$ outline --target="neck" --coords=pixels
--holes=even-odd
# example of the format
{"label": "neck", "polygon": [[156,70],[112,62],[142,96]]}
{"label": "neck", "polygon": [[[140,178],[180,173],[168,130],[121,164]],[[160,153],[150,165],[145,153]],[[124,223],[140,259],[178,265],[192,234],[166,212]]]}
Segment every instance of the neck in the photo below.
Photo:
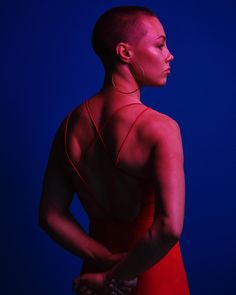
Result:
{"label": "neck", "polygon": [[140,102],[140,86],[128,69],[127,65],[121,65],[114,71],[106,71],[104,80],[101,92],[121,97],[122,96],[123,97],[127,100]]}

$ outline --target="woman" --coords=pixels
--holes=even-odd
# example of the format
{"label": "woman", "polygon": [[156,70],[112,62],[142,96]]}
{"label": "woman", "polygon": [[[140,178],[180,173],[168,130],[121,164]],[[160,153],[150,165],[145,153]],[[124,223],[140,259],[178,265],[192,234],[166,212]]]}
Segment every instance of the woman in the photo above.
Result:
{"label": "woman", "polygon": [[[183,153],[180,130],[176,121],[168,116],[148,107],[141,102],[140,88],[145,85],[160,87],[165,85],[173,56],[167,48],[165,31],[160,21],[154,13],[146,8],[137,6],[114,7],[103,14],[96,23],[92,38],[93,48],[102,61],[105,71],[104,85],[97,94],[86,100],[66,117],[59,128],[53,142],[45,175],[39,214],[40,224],[52,238],[68,250],[84,259],[84,263],[79,277],[74,280],[74,289],[77,294],[124,294],[141,295],[145,294],[184,295],[190,294],[179,243],[183,227],[185,196]],[[75,192],[79,195],[80,200],[89,217],[89,234],[85,233],[70,213],[69,207]]]}

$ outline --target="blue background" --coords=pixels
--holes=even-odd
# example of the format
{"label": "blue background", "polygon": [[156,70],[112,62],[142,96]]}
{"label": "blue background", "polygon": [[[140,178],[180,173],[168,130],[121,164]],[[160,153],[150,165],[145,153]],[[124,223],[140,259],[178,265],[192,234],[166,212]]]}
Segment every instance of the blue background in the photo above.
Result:
{"label": "blue background", "polygon": [[[1,171],[1,205],[3,212],[1,219],[1,294],[12,294],[57,295],[72,294],[71,287],[72,280],[79,272],[81,260],[66,251],[48,237],[38,226],[37,214],[43,176],[52,139],[59,124],[68,112],[86,98],[94,94],[100,89],[103,78],[103,68],[91,47],[90,39],[93,26],[100,14],[112,6],[133,4],[146,6],[154,10],[159,16],[166,31],[169,48],[176,58],[171,64],[172,72],[165,87],[159,88],[144,88],[142,100],[145,104],[171,116],[179,122],[181,128],[185,157],[186,189],[186,201],[184,229],[181,241],[184,260],[192,294],[236,294],[235,277],[236,248],[235,223],[235,118],[236,76],[235,71],[236,33],[236,4],[233,0],[215,1],[96,1],[42,1],[0,1],[1,43]],[[74,200],[72,207],[72,211],[82,226],[87,229],[88,220],[80,205],[79,200]]]}

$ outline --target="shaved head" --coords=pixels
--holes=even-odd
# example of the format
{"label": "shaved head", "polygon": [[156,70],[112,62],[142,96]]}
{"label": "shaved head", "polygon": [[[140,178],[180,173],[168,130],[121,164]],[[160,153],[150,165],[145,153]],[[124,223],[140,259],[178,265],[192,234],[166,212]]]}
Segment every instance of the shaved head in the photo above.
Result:
{"label": "shaved head", "polygon": [[92,36],[92,46],[95,52],[99,57],[104,65],[105,69],[113,68],[115,63],[117,62],[116,45],[120,42],[124,42],[128,43],[132,45],[138,44],[140,40],[146,33],[146,29],[143,23],[143,18],[148,17],[157,17],[155,13],[148,9],[144,7],[140,6],[118,6],[120,7],[115,7],[103,13],[97,21],[94,28]]}

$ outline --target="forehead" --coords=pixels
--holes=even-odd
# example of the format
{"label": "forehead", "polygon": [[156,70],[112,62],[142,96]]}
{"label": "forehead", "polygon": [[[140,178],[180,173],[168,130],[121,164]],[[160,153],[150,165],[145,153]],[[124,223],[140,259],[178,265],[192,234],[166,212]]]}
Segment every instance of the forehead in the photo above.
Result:
{"label": "forehead", "polygon": [[[155,17],[147,17],[143,18],[142,22],[146,31],[146,34],[144,38],[147,40],[148,39],[155,39],[161,36],[167,37],[166,36],[166,35],[163,27],[159,20]],[[163,38],[160,38],[160,40],[163,40]]]}

